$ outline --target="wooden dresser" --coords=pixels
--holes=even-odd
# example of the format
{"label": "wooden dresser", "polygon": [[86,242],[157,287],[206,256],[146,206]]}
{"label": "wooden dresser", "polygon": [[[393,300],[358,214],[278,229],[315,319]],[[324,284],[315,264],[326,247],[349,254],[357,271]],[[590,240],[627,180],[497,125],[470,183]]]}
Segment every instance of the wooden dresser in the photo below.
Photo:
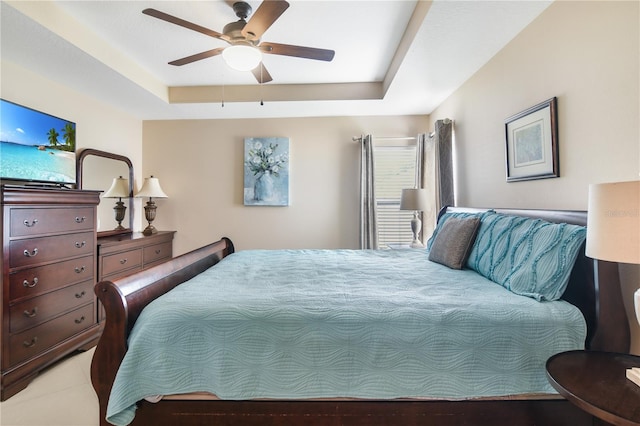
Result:
{"label": "wooden dresser", "polygon": [[[106,237],[98,238],[98,281],[113,280],[149,268],[172,258],[173,239],[175,231],[159,231],[158,233],[146,236],[141,233],[132,233]],[[101,306],[97,315],[100,322],[104,320],[104,313]]]}
{"label": "wooden dresser", "polygon": [[77,349],[88,349],[95,344],[99,336],[96,299],[94,294],[96,255],[96,208],[100,200],[98,191],[49,189],[1,185],[2,209],[2,238],[3,246],[1,259],[2,275],[2,294],[0,338],[2,345],[0,360],[0,399],[4,400],[21,390],[44,368]]}

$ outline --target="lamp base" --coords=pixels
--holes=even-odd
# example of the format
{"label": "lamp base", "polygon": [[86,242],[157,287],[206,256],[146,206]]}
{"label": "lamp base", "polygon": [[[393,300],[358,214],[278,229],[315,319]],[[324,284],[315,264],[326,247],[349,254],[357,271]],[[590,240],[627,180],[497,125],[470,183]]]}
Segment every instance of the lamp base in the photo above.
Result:
{"label": "lamp base", "polygon": [[121,224],[124,219],[126,210],[127,208],[124,204],[120,198],[119,200],[116,204],[113,209],[115,213],[115,218],[118,225],[114,230],[116,231],[120,231],[125,229]]}
{"label": "lamp base", "polygon": [[152,224],[153,220],[155,219],[157,207],[154,201],[153,201],[151,197],[144,207],[145,213],[145,217],[149,225],[143,230],[143,235],[147,235],[146,236],[154,234],[158,232],[156,228]]}
{"label": "lamp base", "polygon": [[424,246],[419,239],[419,235],[421,230],[422,225],[421,221],[419,217],[419,212],[415,210],[413,219],[411,221],[411,228],[413,235],[413,240],[409,247],[414,248],[424,248]]}
{"label": "lamp base", "polygon": [[142,231],[143,235],[148,236],[154,234],[155,234],[158,232],[156,228],[152,225],[150,224]]}
{"label": "lamp base", "polygon": [[638,322],[640,323],[640,288],[634,292],[634,304],[636,317]]}

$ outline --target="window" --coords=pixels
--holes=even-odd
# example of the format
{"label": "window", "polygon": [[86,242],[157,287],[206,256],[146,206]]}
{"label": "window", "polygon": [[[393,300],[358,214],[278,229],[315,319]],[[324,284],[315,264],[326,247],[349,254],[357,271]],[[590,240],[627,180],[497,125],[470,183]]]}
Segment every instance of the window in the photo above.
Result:
{"label": "window", "polygon": [[416,186],[417,166],[417,149],[415,141],[391,141],[387,142],[383,140],[375,143],[375,184],[378,227],[378,240],[380,248],[384,248],[389,244],[410,244],[413,239],[410,223],[414,212],[399,210],[402,190],[406,188],[412,188]]}

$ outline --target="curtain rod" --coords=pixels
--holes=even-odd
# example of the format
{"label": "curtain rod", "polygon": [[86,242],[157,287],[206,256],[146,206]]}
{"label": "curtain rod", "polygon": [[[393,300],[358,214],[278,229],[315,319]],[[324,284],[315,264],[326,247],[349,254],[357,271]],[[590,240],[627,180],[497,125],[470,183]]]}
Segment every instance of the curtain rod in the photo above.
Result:
{"label": "curtain rod", "polygon": [[[380,140],[416,140],[416,137],[375,137],[374,135],[373,139]],[[351,140],[355,142],[362,141],[362,137],[360,136],[353,136]]]}
{"label": "curtain rod", "polygon": [[[375,137],[374,135],[373,139],[394,140],[415,140],[418,138],[414,137]],[[353,136],[351,140],[355,142],[362,141],[362,136]],[[432,131],[426,134],[429,138],[433,138],[435,135],[435,131]],[[445,124],[449,124],[452,120],[448,118],[445,118],[441,120]]]}

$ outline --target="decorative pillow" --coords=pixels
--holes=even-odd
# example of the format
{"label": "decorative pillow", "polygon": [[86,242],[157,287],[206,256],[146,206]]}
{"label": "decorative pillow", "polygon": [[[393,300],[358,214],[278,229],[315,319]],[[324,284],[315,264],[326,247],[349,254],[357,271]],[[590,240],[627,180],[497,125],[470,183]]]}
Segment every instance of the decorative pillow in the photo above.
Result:
{"label": "decorative pillow", "polygon": [[427,250],[431,250],[431,248],[437,236],[443,227],[450,218],[474,218],[476,217],[481,218],[485,212],[480,213],[460,212],[448,212],[439,217],[437,225],[433,233],[427,242]]}
{"label": "decorative pillow", "polygon": [[483,215],[474,246],[467,261],[467,266],[489,279],[518,294],[540,300],[558,300],[566,289],[575,260],[584,243],[586,235],[586,227],[567,224],[555,224],[539,219],[526,218],[495,213]]}
{"label": "decorative pillow", "polygon": [[454,269],[460,269],[464,266],[469,255],[474,242],[480,221],[480,217],[469,217],[465,218],[451,217],[443,225],[434,240],[429,253],[429,260],[439,263]]}

